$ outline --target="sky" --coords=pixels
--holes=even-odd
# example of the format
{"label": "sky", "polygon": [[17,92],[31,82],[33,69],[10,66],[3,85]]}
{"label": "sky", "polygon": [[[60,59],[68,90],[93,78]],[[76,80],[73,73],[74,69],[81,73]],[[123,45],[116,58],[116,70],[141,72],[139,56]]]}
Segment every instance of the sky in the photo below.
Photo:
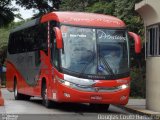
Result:
{"label": "sky", "polygon": [[[13,12],[16,13],[20,13],[22,18],[24,19],[31,18],[33,15],[35,10],[34,9],[28,10],[26,10],[26,9],[19,6],[15,4],[15,1],[12,2],[12,6],[14,6],[14,7],[19,9],[19,11],[17,12]],[[14,21],[17,22],[21,20],[18,19],[16,17]]]}

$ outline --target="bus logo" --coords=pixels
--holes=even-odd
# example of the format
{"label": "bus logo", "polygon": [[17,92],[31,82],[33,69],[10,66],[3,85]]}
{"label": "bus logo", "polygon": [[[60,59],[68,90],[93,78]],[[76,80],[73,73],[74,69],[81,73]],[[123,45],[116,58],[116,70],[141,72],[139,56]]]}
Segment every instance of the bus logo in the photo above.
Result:
{"label": "bus logo", "polygon": [[97,87],[94,88],[96,93],[97,92],[99,91],[99,88]]}

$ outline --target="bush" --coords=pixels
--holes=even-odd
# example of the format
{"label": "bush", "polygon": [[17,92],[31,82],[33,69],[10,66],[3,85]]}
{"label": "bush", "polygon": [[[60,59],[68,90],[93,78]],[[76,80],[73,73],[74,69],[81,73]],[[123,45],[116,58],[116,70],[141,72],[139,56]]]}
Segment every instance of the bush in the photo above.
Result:
{"label": "bush", "polygon": [[145,92],[146,90],[146,86],[145,71],[145,67],[140,68],[142,69],[135,67],[131,69],[131,90],[130,94],[131,92],[130,96],[132,97],[136,97],[145,98],[146,94]]}
{"label": "bush", "polygon": [[1,85],[4,85],[5,87],[6,83],[6,74],[5,73],[1,73],[0,75],[1,81]]}

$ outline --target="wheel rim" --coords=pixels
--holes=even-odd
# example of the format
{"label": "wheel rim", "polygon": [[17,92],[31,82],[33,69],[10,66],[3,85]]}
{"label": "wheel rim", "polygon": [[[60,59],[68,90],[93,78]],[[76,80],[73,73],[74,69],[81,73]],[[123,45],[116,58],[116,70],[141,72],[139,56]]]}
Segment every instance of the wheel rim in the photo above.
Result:
{"label": "wheel rim", "polygon": [[43,103],[46,107],[48,102],[47,93],[47,89],[45,85],[43,92]]}
{"label": "wheel rim", "polygon": [[16,98],[17,96],[17,92],[18,94],[17,88],[17,84],[15,85],[15,89],[14,94]]}
{"label": "wheel rim", "polygon": [[46,102],[47,100],[47,88],[46,88],[44,94],[44,98]]}

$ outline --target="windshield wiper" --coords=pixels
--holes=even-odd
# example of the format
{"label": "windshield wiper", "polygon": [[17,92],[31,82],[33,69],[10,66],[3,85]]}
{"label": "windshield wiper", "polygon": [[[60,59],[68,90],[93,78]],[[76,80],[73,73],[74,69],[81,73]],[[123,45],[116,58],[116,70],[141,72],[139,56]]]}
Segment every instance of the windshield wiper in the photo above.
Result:
{"label": "windshield wiper", "polygon": [[93,54],[91,54],[91,58],[88,62],[88,64],[85,64],[82,69],[80,73],[79,77],[81,77],[87,68],[89,64],[90,65],[94,59],[95,55],[95,53],[94,52],[90,52]]}
{"label": "windshield wiper", "polygon": [[107,61],[103,56],[99,55],[100,58],[105,67],[106,71],[112,75],[114,78],[115,76],[115,75],[113,71],[109,65]]}
{"label": "windshield wiper", "polygon": [[[114,77],[115,77],[115,75],[113,71],[109,65],[107,61],[103,56],[99,55],[100,59],[99,62],[101,60],[104,65],[107,72]],[[82,69],[79,76],[80,77],[83,75],[88,66],[89,65],[91,64],[94,59],[95,55],[94,53],[91,54],[91,58],[88,63],[88,64],[85,64]],[[98,69],[98,68],[97,67],[97,69]]]}

